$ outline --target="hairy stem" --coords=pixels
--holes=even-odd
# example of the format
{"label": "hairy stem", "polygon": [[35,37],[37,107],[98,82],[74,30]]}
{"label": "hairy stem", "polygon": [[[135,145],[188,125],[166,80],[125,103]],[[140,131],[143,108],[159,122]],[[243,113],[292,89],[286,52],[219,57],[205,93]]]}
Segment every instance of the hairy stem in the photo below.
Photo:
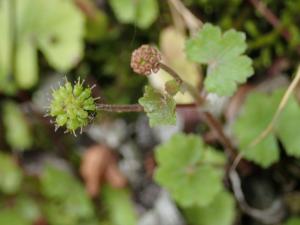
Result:
{"label": "hairy stem", "polygon": [[177,72],[176,72],[170,67],[162,63],[160,63],[160,68],[162,69],[171,75],[182,88],[184,90],[188,91],[192,96],[197,103],[198,105],[202,105],[202,102],[203,104],[205,100],[204,100],[195,88],[183,80],[181,78],[178,74]]}
{"label": "hairy stem", "polygon": [[172,76],[176,81],[179,85],[180,85],[184,82],[178,74],[171,68],[163,63],[159,63],[160,68],[164,70]]}
{"label": "hairy stem", "polygon": [[[125,112],[144,112],[144,107],[139,104],[130,104],[126,105],[118,104],[98,104],[97,107],[97,109],[101,111],[112,112],[122,113]],[[179,108],[189,108],[196,107],[196,104],[192,104],[194,103],[190,104],[177,104],[176,106],[177,110]]]}

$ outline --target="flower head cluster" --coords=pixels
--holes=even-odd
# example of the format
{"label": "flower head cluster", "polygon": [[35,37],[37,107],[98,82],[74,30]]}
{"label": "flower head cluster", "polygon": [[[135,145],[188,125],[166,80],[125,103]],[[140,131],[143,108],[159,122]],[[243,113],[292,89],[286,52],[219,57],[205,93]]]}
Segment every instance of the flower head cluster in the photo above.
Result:
{"label": "flower head cluster", "polygon": [[64,85],[53,91],[52,98],[49,115],[55,118],[56,127],[66,126],[67,131],[72,131],[74,134],[76,129],[81,128],[87,125],[90,119],[91,114],[95,112],[96,108],[95,99],[91,95],[91,87],[83,87],[83,83],[78,80],[74,86],[67,80]]}
{"label": "flower head cluster", "polygon": [[132,53],[131,62],[131,66],[134,71],[135,72],[142,75],[149,75],[153,72],[156,73],[160,69],[160,65],[159,64],[161,60],[161,55],[158,50],[154,48],[149,45],[143,45],[137,49]]}

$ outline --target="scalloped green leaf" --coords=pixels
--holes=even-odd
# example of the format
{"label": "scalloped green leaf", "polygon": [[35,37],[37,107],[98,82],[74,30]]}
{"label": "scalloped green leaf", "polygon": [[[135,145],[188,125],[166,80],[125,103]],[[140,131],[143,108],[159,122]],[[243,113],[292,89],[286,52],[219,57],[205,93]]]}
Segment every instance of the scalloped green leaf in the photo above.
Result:
{"label": "scalloped green leaf", "polygon": [[152,24],[156,19],[158,17],[159,11],[159,6],[157,0],[145,0],[141,1],[129,0],[109,0],[110,6],[111,6],[114,13],[119,21],[123,23],[128,23],[136,25],[140,28],[145,29],[152,25]]}
{"label": "scalloped green leaf", "polygon": [[252,60],[244,54],[247,46],[245,40],[246,38],[244,33],[235,31],[233,29],[226,31],[223,35],[220,28],[206,22],[196,36],[187,41],[186,46],[186,51],[187,57],[191,60],[207,66],[206,79],[205,77],[204,86],[206,91],[218,94],[220,96],[229,96],[233,94],[237,88],[238,85],[244,83],[254,72],[252,66]]}
{"label": "scalloped green leaf", "polygon": [[291,97],[275,124],[273,131],[259,143],[253,147],[249,148],[250,143],[261,134],[261,133],[268,125],[273,117],[276,110],[281,100],[285,90],[278,90],[270,94],[261,93],[255,92],[250,94],[247,99],[240,115],[235,122],[233,126],[233,131],[238,141],[239,150],[244,153],[245,158],[254,162],[263,167],[268,167],[279,160],[279,147],[277,142],[277,138],[281,141],[288,155],[299,157],[300,155],[300,141],[297,135],[300,133],[300,108],[294,96]]}
{"label": "scalloped green leaf", "polygon": [[232,195],[225,191],[219,193],[209,205],[203,207],[197,206],[191,207],[184,209],[184,213],[190,225],[211,225],[215,224],[220,225],[232,225],[234,221],[235,217],[235,201]]}
{"label": "scalloped green leaf", "polygon": [[177,133],[169,141],[157,147],[155,152],[155,156],[158,166],[155,172],[155,181],[168,190],[173,198],[182,206],[186,207],[195,205],[202,206],[209,205],[223,188],[222,179],[224,172],[222,167],[225,163],[225,158],[224,154],[204,144],[199,136],[193,135],[186,135],[182,133]]}
{"label": "scalloped green leaf", "polygon": [[[84,36],[84,17],[80,11],[71,0],[16,0],[16,44],[16,66],[15,81],[20,88],[27,89],[32,87],[38,82],[38,72],[37,51],[39,50],[43,53],[50,65],[60,72],[65,72],[72,68],[81,58],[83,54]],[[4,0],[0,2],[0,25],[10,23],[4,16],[7,15],[10,8],[9,4],[12,4],[10,0]],[[7,59],[4,61],[0,54],[0,68],[4,68],[3,76],[0,69],[0,77],[8,76],[12,71],[9,70],[11,62]],[[5,37],[0,43],[0,47],[6,45],[4,54],[8,57],[11,53],[11,44],[8,40],[9,37]],[[4,26],[0,31],[5,28]]]}
{"label": "scalloped green leaf", "polygon": [[2,153],[0,153],[0,191],[1,191],[7,194],[11,194],[15,193],[20,189],[23,176],[21,171],[12,157],[6,154]]}
{"label": "scalloped green leaf", "polygon": [[172,125],[176,124],[176,103],[173,98],[173,97],[168,94],[163,94],[158,91],[152,87],[150,86],[146,86],[145,89],[144,96],[139,99],[139,103],[143,106],[146,113],[149,118],[149,120],[150,126],[165,125]]}

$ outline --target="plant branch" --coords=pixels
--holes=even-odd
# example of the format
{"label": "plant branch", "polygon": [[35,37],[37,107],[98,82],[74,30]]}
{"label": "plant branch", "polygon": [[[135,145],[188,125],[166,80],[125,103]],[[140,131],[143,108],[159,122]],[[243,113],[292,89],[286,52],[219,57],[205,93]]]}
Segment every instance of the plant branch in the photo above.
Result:
{"label": "plant branch", "polygon": [[[130,104],[126,105],[118,104],[99,104],[98,103],[97,108],[99,111],[114,112],[120,113],[127,112],[144,112],[144,109],[142,105],[138,104]],[[191,108],[196,107],[196,104],[192,104],[194,103],[190,104],[177,104],[176,107],[177,109],[182,108]]]}
{"label": "plant branch", "polygon": [[214,130],[218,136],[218,138],[221,143],[226,151],[227,155],[228,153],[228,157],[232,162],[236,156],[237,155],[235,150],[234,149],[233,145],[230,140],[225,134],[223,130],[223,128],[220,122],[209,112],[204,112],[203,115],[208,124],[210,128]]}
{"label": "plant branch", "polygon": [[164,70],[168,73],[175,79],[179,86],[183,84],[184,82],[178,74],[171,68],[165,64],[160,62],[159,64],[160,68]]}
{"label": "plant branch", "polygon": [[177,72],[176,72],[170,67],[163,63],[160,63],[160,68],[167,72],[168,73],[175,79],[179,86],[181,86],[183,90],[185,90],[189,92],[192,96],[199,106],[203,104],[205,100],[201,97],[196,89],[188,83],[181,79]]}
{"label": "plant branch", "polygon": [[291,36],[288,30],[282,28],[281,22],[277,16],[267,7],[265,3],[259,0],[248,0],[263,17],[276,29],[281,29],[281,35],[288,41],[290,40]]}
{"label": "plant branch", "polygon": [[179,14],[181,15],[186,25],[190,31],[191,33],[195,33],[203,24],[203,22],[190,12],[180,0],[169,0],[169,1],[174,7],[178,13]]}

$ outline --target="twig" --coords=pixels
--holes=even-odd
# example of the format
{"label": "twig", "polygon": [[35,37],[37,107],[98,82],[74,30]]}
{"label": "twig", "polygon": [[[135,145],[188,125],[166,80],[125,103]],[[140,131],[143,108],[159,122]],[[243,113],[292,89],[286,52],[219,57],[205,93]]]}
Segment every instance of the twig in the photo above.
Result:
{"label": "twig", "polygon": [[180,0],[169,0],[169,2],[173,5],[176,10],[182,17],[186,24],[186,25],[189,29],[191,33],[195,33],[203,24],[201,20],[200,20],[190,12]]}
{"label": "twig", "polygon": [[221,123],[209,112],[204,112],[203,114],[210,128],[214,130],[218,136],[218,138],[221,143],[226,151],[228,155],[228,158],[232,161],[236,155],[236,151],[235,151],[233,146],[230,140],[225,134],[222,127]]}
{"label": "twig", "polygon": [[180,77],[173,69],[166,65],[162,63],[159,63],[160,68],[164,70],[168,73],[175,79],[179,86],[183,84],[184,82]]}
{"label": "twig", "polygon": [[86,18],[92,19],[96,19],[96,13],[97,15],[96,7],[91,1],[79,0],[75,0],[75,3],[80,10],[88,17]]}
{"label": "twig", "polygon": [[256,9],[275,29],[281,29],[281,35],[288,41],[290,40],[291,36],[289,32],[285,29],[282,29],[281,21],[278,18],[266,5],[265,3],[259,0],[248,0]]}
{"label": "twig", "polygon": [[160,68],[164,70],[172,76],[177,82],[181,87],[181,89],[185,91],[185,90],[189,92],[192,96],[196,102],[199,106],[203,104],[205,101],[195,88],[188,83],[181,79],[181,78],[173,69],[166,65],[162,63],[160,63]]}
{"label": "twig", "polygon": [[274,201],[270,207],[262,210],[250,207],[247,202],[242,191],[241,182],[241,181],[236,170],[230,170],[229,173],[229,177],[232,184],[233,191],[235,196],[238,201],[241,208],[245,213],[254,218],[264,223],[265,224],[276,224],[280,222],[283,218],[285,214],[283,209],[283,205],[281,201],[279,199]]}
{"label": "twig", "polygon": [[[138,104],[130,104],[126,105],[116,104],[98,104],[97,107],[97,109],[101,111],[112,112],[122,113],[125,112],[144,112],[144,109],[142,105]],[[176,107],[177,109],[184,108],[189,108],[196,107],[196,104],[177,104]]]}

